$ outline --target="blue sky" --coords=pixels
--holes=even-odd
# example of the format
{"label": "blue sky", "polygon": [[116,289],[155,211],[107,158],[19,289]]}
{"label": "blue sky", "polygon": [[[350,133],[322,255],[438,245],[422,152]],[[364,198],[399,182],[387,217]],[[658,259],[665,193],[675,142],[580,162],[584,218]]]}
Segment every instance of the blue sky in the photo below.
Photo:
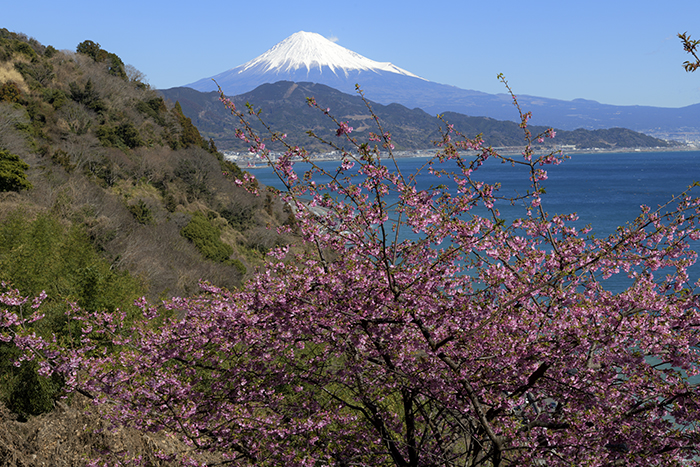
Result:
{"label": "blue sky", "polygon": [[356,0],[349,2],[271,0],[236,1],[124,0],[117,2],[74,0],[67,2],[35,0],[28,2],[15,1],[3,6],[0,27],[19,32],[62,50],[72,50],[85,39],[93,40],[145,74],[148,82],[155,88],[171,88],[209,77],[253,59],[283,39],[302,29],[336,39],[338,44],[377,61],[387,61],[432,81],[490,93],[504,92],[495,75],[504,73],[516,93],[569,100],[583,98],[610,104],[679,107],[700,102],[700,72],[688,75],[681,66],[687,58],[676,35],[686,31],[700,39],[700,1],[696,0],[518,1],[494,1]]}

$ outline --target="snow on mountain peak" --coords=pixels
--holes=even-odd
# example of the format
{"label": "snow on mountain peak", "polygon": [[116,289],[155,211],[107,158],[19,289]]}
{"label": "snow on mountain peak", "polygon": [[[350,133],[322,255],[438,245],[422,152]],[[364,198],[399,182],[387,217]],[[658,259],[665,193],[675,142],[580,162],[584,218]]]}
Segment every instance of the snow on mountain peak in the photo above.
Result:
{"label": "snow on mountain peak", "polygon": [[309,72],[316,67],[322,72],[324,67],[328,67],[336,76],[340,71],[347,77],[349,70],[384,71],[408,76],[423,79],[388,62],[376,62],[341,46],[316,33],[300,31],[283,40],[261,55],[237,68],[239,73],[252,69],[258,69],[265,73],[286,73],[305,68]]}

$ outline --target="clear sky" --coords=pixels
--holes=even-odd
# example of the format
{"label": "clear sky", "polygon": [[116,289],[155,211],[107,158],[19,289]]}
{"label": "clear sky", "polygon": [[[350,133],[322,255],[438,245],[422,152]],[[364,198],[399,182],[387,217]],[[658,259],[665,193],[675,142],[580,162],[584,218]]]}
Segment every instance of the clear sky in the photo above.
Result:
{"label": "clear sky", "polygon": [[679,107],[700,102],[700,72],[687,74],[681,64],[688,59],[676,35],[686,31],[700,39],[700,0],[558,0],[554,1],[468,0],[355,0],[348,2],[273,0],[187,0],[121,0],[117,2],[93,0],[6,2],[0,16],[0,28],[22,33],[61,50],[74,50],[78,43],[89,38],[145,74],[148,82],[155,88],[170,88],[215,75],[251,60],[295,32],[302,30],[320,33],[347,48],[376,61],[387,61],[432,81],[490,93],[505,92],[495,75],[504,73],[516,93],[569,100],[581,97],[609,104]]}

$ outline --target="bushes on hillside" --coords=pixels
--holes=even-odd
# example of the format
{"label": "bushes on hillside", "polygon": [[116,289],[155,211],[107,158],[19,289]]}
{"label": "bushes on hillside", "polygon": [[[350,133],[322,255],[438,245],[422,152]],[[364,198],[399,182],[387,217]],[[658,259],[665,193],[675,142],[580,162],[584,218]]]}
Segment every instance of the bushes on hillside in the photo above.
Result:
{"label": "bushes on hillside", "polygon": [[103,62],[107,64],[109,73],[125,80],[127,79],[127,75],[125,66],[123,62],[116,54],[108,52],[100,47],[100,44],[94,42],[89,40],[86,40],[78,45],[76,49],[77,52],[90,56],[95,62]]}
{"label": "bushes on hillside", "polygon": [[106,109],[106,105],[100,96],[99,92],[94,87],[93,81],[89,77],[82,89],[77,82],[71,82],[70,87],[71,99],[84,105],[88,108],[96,112],[100,112]]}
{"label": "bushes on hillside", "polygon": [[233,253],[233,248],[229,245],[222,242],[220,237],[221,233],[220,229],[215,226],[201,212],[195,212],[189,222],[181,231],[181,235],[193,242],[202,255],[206,258],[216,262],[226,262]]}
{"label": "bushes on hillside", "polygon": [[[76,323],[70,321],[65,314],[71,302],[84,309],[87,314],[102,311],[114,312],[119,308],[125,311],[134,310],[131,304],[144,290],[141,283],[126,273],[114,270],[108,262],[99,256],[85,233],[77,227],[65,227],[56,217],[42,213],[33,220],[28,220],[26,212],[19,210],[7,216],[0,225],[0,283],[9,284],[23,294],[36,297],[45,292],[49,296],[42,307],[45,318],[32,324],[34,332],[42,336],[56,335],[62,342],[68,342],[72,336],[79,336],[80,332]],[[18,367],[13,364],[21,353],[13,346],[0,342],[0,400],[23,419],[50,410],[53,406],[54,399],[61,394],[62,380],[58,375],[47,378],[38,374],[36,364],[31,363]]]}
{"label": "bushes on hillside", "polygon": [[[0,189],[22,190],[22,194],[1,195],[0,216],[22,203],[31,211],[51,210],[67,224],[74,222],[85,226],[92,241],[116,267],[124,267],[148,281],[150,298],[192,293],[202,277],[232,289],[239,284],[247,268],[238,260],[211,261],[192,248],[173,248],[172,241],[181,246],[185,241],[179,232],[189,219],[189,211],[199,210],[210,212],[240,203],[251,206],[240,220],[251,223],[246,229],[239,223],[228,227],[222,218],[213,222],[221,229],[220,237],[246,256],[246,264],[261,261],[261,255],[254,255],[246,248],[255,226],[272,221],[259,208],[259,203],[231,182],[236,178],[243,178],[238,167],[224,161],[212,141],[204,141],[195,126],[155,91],[137,80],[144,76],[126,66],[128,79],[119,76],[120,62],[95,42],[87,41],[78,46],[77,53],[57,51],[23,35],[0,29],[0,147],[14,156],[1,164],[0,177],[13,182]],[[246,233],[233,232],[237,225]],[[28,190],[30,179],[36,189]],[[86,270],[85,282],[92,280]],[[35,168],[31,173],[24,162]]]}
{"label": "bushes on hillside", "polygon": [[190,118],[186,117],[182,111],[180,103],[176,102],[172,112],[179,122],[181,127],[180,142],[183,147],[198,146],[208,150],[208,146],[197,129],[193,124]]}
{"label": "bushes on hillside", "polygon": [[127,206],[129,210],[136,220],[138,222],[145,225],[154,223],[153,213],[146,203],[141,198],[134,204],[130,204]]}
{"label": "bushes on hillside", "polygon": [[7,81],[0,86],[0,101],[4,101],[12,103],[20,102],[22,98],[22,93],[19,87],[15,82],[11,81]]}
{"label": "bushes on hillside", "polygon": [[102,144],[107,147],[115,147],[123,149],[133,149],[144,144],[140,136],[139,132],[132,122],[126,121],[116,126],[102,125],[96,130],[96,135]]}

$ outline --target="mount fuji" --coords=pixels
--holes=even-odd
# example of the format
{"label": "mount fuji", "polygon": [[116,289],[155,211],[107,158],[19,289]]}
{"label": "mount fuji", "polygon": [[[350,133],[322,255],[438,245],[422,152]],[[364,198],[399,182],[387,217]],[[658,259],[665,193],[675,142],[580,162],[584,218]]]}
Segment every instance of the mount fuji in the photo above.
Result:
{"label": "mount fuji", "polygon": [[316,33],[301,31],[288,37],[258,57],[244,64],[209,78],[205,78],[185,86],[204,92],[217,90],[214,79],[227,95],[237,95],[251,90],[262,84],[284,81],[303,82],[313,82],[327,85],[347,93],[355,93],[355,83],[369,84],[373,91],[382,82],[381,88],[406,88],[419,82],[426,83],[430,82],[389,62],[377,62],[343,47]]}
{"label": "mount fuji", "polygon": [[[450,111],[473,116],[484,116],[502,120],[517,121],[519,117],[510,97],[505,94],[490,94],[432,82],[388,62],[377,62],[345,48],[316,33],[300,31],[290,36],[253,60],[212,77],[206,78],[184,86],[203,92],[215,91],[217,82],[226,94],[232,96],[248,92],[263,84],[283,81],[320,83],[350,94],[355,94],[355,84],[359,83],[367,99],[382,104],[399,103],[411,109],[419,108],[433,115]],[[592,130],[619,127],[627,128],[661,138],[700,140],[700,104],[679,108],[666,108],[643,106],[614,106],[583,99],[568,101],[517,94],[522,108],[533,112],[531,123],[569,130],[580,128]]]}

